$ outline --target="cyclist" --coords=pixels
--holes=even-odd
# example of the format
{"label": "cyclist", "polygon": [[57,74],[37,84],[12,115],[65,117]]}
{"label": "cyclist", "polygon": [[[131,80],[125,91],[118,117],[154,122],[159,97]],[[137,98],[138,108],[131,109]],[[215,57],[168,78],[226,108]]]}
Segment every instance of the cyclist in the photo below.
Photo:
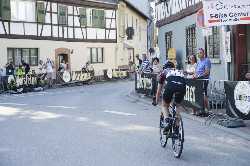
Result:
{"label": "cyclist", "polygon": [[164,85],[164,90],[162,104],[162,110],[161,115],[162,113],[164,117],[166,122],[166,126],[163,133],[166,134],[166,133],[169,129],[169,124],[171,121],[169,113],[169,107],[171,102],[174,95],[175,93],[176,110],[176,114],[177,120],[176,129],[178,129],[179,122],[180,116],[180,104],[183,100],[186,92],[186,83],[184,77],[183,71],[179,70],[176,69],[174,63],[173,63],[169,61],[164,65],[164,69],[160,75],[158,86],[158,87],[155,100],[153,104],[157,106],[162,90]]}

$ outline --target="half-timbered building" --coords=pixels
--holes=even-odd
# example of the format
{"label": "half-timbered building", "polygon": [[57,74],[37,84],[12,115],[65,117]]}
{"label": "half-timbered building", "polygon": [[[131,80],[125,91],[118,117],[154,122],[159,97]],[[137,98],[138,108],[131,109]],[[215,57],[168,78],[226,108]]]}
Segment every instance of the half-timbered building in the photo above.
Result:
{"label": "half-timbered building", "polygon": [[[129,65],[125,58],[124,53],[125,47],[118,41],[128,35],[124,22],[118,24],[119,20],[120,7],[121,1],[111,0],[0,0],[0,66],[4,66],[8,62],[12,62],[17,66],[23,60],[30,64],[32,68],[36,69],[39,59],[44,61],[48,58],[52,59],[55,63],[57,69],[59,64],[63,60],[67,63],[70,70],[80,70],[88,61],[92,64],[95,70],[95,75],[103,75],[103,69],[115,69],[122,65]],[[147,18],[143,15],[135,8],[131,8],[131,4],[127,6],[133,11],[130,12],[135,12],[138,17],[138,22],[136,23],[138,27],[145,28],[143,23],[147,22]],[[140,54],[146,52],[147,47],[141,46],[137,53]],[[147,31],[141,31],[141,36],[147,36]],[[121,37],[121,31],[124,32],[123,26],[125,29],[125,35]],[[139,40],[138,38],[132,40],[127,39],[132,41]],[[138,46],[134,45],[133,48]]]}

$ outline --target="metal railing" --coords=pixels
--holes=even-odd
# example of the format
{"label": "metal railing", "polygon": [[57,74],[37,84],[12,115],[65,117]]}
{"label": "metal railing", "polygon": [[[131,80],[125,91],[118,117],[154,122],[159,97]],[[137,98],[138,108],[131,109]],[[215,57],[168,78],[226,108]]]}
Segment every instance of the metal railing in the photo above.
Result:
{"label": "metal railing", "polygon": [[247,80],[245,76],[246,76],[246,74],[250,72],[250,63],[246,64],[241,64],[240,67],[240,80],[242,81],[246,81]]}

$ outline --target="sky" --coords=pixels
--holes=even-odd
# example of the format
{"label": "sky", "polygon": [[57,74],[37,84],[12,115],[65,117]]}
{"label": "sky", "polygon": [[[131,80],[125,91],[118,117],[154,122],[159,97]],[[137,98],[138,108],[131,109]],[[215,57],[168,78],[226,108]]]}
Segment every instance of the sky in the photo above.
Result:
{"label": "sky", "polygon": [[149,16],[149,11],[148,7],[149,9],[149,4],[148,0],[126,0],[128,1],[134,5],[135,7],[148,16]]}

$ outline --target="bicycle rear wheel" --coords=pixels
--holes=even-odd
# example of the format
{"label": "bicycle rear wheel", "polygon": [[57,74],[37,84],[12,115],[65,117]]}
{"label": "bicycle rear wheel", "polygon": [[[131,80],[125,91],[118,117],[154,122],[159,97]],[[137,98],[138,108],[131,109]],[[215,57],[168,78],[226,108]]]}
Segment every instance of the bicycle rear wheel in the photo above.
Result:
{"label": "bicycle rear wheel", "polygon": [[174,132],[175,129],[175,127],[173,127],[173,133],[174,133],[172,139],[172,148],[174,153],[174,157],[179,158],[180,158],[181,155],[183,150],[184,138],[184,131],[182,118],[181,120],[180,118],[179,125],[178,133],[177,134],[175,130]]}
{"label": "bicycle rear wheel", "polygon": [[165,125],[164,124],[164,117],[162,114],[160,117],[159,131],[160,135],[160,142],[162,147],[165,148],[167,144],[168,137],[165,135],[163,133]]}

